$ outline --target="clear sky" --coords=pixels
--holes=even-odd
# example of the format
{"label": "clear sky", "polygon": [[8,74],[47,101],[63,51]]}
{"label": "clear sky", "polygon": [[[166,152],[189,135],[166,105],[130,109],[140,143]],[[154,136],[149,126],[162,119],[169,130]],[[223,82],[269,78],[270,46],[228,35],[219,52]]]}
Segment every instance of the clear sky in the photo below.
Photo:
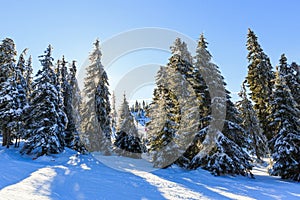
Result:
{"label": "clear sky", "polygon": [[[170,0],[111,0],[107,1],[97,0],[39,0],[28,0],[24,1],[12,0],[0,0],[0,38],[10,37],[16,42],[18,52],[25,48],[29,48],[28,54],[33,55],[35,71],[40,67],[37,56],[42,54],[49,43],[54,47],[54,58],[58,60],[63,54],[69,62],[74,59],[78,61],[78,67],[82,66],[92,49],[92,44],[97,37],[102,41],[107,40],[115,35],[128,30],[147,27],[159,27],[177,31],[188,36],[196,41],[201,33],[204,33],[209,43],[209,50],[213,56],[214,62],[219,66],[231,92],[235,93],[240,90],[240,85],[247,73],[247,51],[245,46],[247,30],[249,26],[256,34],[262,47],[274,66],[278,63],[281,54],[285,52],[289,62],[295,61],[300,63],[300,1],[296,0],[279,1],[275,0],[189,0],[182,1]],[[150,52],[153,58],[153,63],[162,63],[167,62],[168,54],[164,52],[161,54]],[[134,59],[134,53],[125,60],[120,60],[118,66],[124,70],[133,66],[130,61]],[[116,84],[116,76],[108,73],[112,85]],[[136,53],[136,59],[142,60],[147,57]],[[104,57],[106,52],[102,52]]]}

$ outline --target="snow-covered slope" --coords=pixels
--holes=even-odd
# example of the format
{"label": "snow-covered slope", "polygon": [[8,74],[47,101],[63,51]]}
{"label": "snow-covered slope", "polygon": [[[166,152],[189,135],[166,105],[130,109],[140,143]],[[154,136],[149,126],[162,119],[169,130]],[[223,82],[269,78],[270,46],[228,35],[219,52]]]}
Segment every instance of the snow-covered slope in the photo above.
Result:
{"label": "snow-covered slope", "polygon": [[[176,167],[172,167],[168,169],[156,170],[152,171],[151,166],[143,160],[139,160],[119,157],[103,157],[95,156],[115,167],[111,168],[97,160],[91,155],[79,155],[74,150],[67,149],[62,154],[51,156],[44,156],[34,160],[27,156],[21,156],[16,148],[7,149],[1,146],[0,151],[0,200],[5,200],[9,199],[16,200],[45,200],[50,199],[65,200],[88,199],[86,200],[107,199],[128,199],[132,200],[137,199],[204,199],[300,199],[300,183],[284,181],[276,177],[271,177],[266,174],[266,169],[262,167],[256,167],[254,171],[255,179],[251,179],[246,177],[233,177],[229,176],[215,177],[203,170],[187,171]],[[143,166],[141,169],[137,166]]]}

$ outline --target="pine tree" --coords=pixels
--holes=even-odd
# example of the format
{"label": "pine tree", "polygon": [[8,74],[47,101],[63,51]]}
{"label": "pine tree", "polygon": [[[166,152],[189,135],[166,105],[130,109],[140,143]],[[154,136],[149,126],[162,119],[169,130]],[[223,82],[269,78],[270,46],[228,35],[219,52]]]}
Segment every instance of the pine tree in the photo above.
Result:
{"label": "pine tree", "polygon": [[[200,73],[192,65],[192,58],[189,52],[188,52],[186,44],[177,38],[171,48],[172,55],[166,68],[161,68],[157,76],[158,78],[156,82],[157,88],[155,91],[155,98],[150,107],[150,113],[159,113],[160,117],[159,118],[151,117],[152,118],[148,125],[148,130],[147,134],[151,136],[148,140],[150,141],[150,153],[155,167],[166,167],[175,162],[177,164],[183,167],[186,167],[192,158],[195,144],[190,144],[196,134],[200,121],[199,117],[202,110],[203,92],[204,87],[202,86],[203,80]],[[189,116],[195,116],[192,118]]]}
{"label": "pine tree", "polygon": [[60,108],[61,99],[59,99],[59,92],[57,86],[57,77],[54,71],[53,58],[51,57],[52,49],[51,45],[49,45],[45,52],[45,54],[40,56],[40,60],[42,67],[38,72],[32,86],[33,91],[30,97],[30,106],[27,117],[26,122],[28,130],[28,139],[25,144],[21,151],[22,153],[31,154],[35,155],[37,157],[39,156],[53,154],[62,152],[64,148],[64,128],[66,124],[62,121],[61,117],[65,113]]}
{"label": "pine tree", "polygon": [[100,80],[97,87],[96,92],[96,109],[98,120],[99,122],[104,135],[109,142],[111,138],[111,123],[110,114],[111,110],[109,98],[110,92],[109,94],[108,85],[108,79],[107,75],[105,71],[103,71],[101,75]]}
{"label": "pine tree", "polygon": [[193,63],[193,59],[189,51],[188,50],[187,45],[184,41],[183,43],[180,38],[176,38],[174,42],[173,46],[170,47],[172,54],[173,55],[177,55],[181,57],[181,59],[191,64]]}
{"label": "pine tree", "polygon": [[117,131],[116,130],[117,118],[116,101],[116,98],[114,92],[112,94],[112,102],[111,117],[111,124],[113,132]]}
{"label": "pine tree", "polygon": [[[58,62],[57,68],[57,72],[59,87],[60,93],[62,97],[63,101],[61,105],[60,105],[62,110],[63,109],[67,117],[68,121],[73,117],[72,114],[73,114],[72,105],[72,97],[73,99],[72,93],[72,89],[68,80],[68,76],[69,76],[67,69],[67,62],[63,56],[61,61]],[[67,147],[72,148],[73,146],[74,137],[73,132],[69,129],[70,123],[68,122],[66,127],[65,130],[65,142]]]}
{"label": "pine tree", "polygon": [[23,87],[22,76],[21,70],[23,69],[15,64],[15,58],[16,54],[14,40],[7,38],[2,41],[2,43],[0,46],[0,66],[1,70],[0,75],[0,113],[1,131],[3,135],[3,141],[2,145],[9,147],[12,139],[20,137],[20,131],[23,125],[22,120],[23,109],[26,108],[27,104],[26,94]]}
{"label": "pine tree", "polygon": [[169,76],[166,67],[161,67],[157,73],[156,78],[156,83],[157,87],[154,91],[153,99],[148,109],[147,114],[150,120],[147,124],[147,136],[150,159],[153,163],[154,167],[162,168],[167,167],[175,162],[180,155],[178,151],[179,147],[178,146],[173,139],[178,128],[179,128],[180,114],[178,102],[174,93],[168,88],[168,84]]}
{"label": "pine tree", "polygon": [[18,95],[15,99],[16,103],[17,101],[17,105],[19,112],[17,118],[15,119],[16,121],[14,129],[15,129],[16,135],[15,133],[16,141],[15,146],[19,146],[18,138],[19,139],[20,139],[25,129],[24,123],[26,110],[28,107],[28,96],[30,88],[25,78],[27,70],[27,67],[25,61],[25,57],[27,50],[26,48],[19,56],[19,60],[15,68],[15,78]]}
{"label": "pine tree", "polygon": [[110,120],[109,116],[110,110],[109,96],[108,87],[107,76],[103,66],[101,63],[101,58],[102,54],[100,48],[99,40],[96,40],[94,49],[90,56],[90,60],[91,64],[86,68],[87,72],[84,84],[83,97],[83,102],[81,110],[82,121],[81,126],[81,130],[83,134],[85,144],[89,151],[99,151],[106,155],[110,154],[111,145],[110,136]]}
{"label": "pine tree", "polygon": [[247,148],[251,154],[255,155],[259,161],[262,161],[262,158],[265,157],[268,152],[267,144],[267,140],[263,134],[261,129],[255,112],[253,108],[252,102],[249,100],[247,96],[245,82],[242,84],[242,88],[239,94],[241,100],[236,103],[236,105],[240,113],[239,112],[240,117],[242,120],[241,125],[244,129],[246,131],[246,135],[249,139],[251,142],[250,141],[250,146],[248,147]]}
{"label": "pine tree", "polygon": [[81,140],[80,135],[81,137],[80,130],[80,113],[81,98],[80,91],[77,80],[76,75],[77,70],[76,63],[74,60],[71,65],[69,70],[70,72],[67,77],[67,79],[69,91],[66,93],[67,95],[65,102],[66,113],[68,118],[68,125],[65,132],[69,132],[70,137],[69,146],[79,152],[83,153],[87,152]]}
{"label": "pine tree", "polygon": [[[66,145],[66,134],[65,129],[67,128],[68,120],[66,112],[65,103],[64,104],[65,98],[65,92],[66,88],[63,87],[65,87],[64,84],[66,81],[66,79],[62,73],[63,69],[64,70],[66,63],[63,56],[63,60],[58,60],[57,63],[56,67],[54,71],[56,75],[55,87],[56,87],[58,98],[58,116],[59,114],[58,121],[59,121],[58,124],[59,125],[58,129],[63,132],[64,132],[63,137],[61,137],[59,138],[60,142]],[[67,139],[68,141],[68,136]]]}
{"label": "pine tree", "polygon": [[269,113],[270,127],[272,127],[274,137],[270,140],[270,144],[273,161],[275,163],[270,167],[272,167],[269,172],[272,175],[277,175],[284,179],[291,179],[296,181],[300,181],[300,153],[300,120],[299,122],[300,111],[297,107],[296,103],[293,98],[283,76],[277,71],[276,77],[275,88],[274,92],[272,95],[272,100],[271,105],[269,109]]}
{"label": "pine tree", "polygon": [[271,139],[272,137],[271,133],[268,130],[267,109],[269,106],[269,100],[272,93],[274,75],[272,71],[272,67],[270,61],[268,57],[263,51],[257,40],[257,37],[252,30],[248,29],[247,44],[248,56],[247,56],[249,64],[248,67],[248,74],[246,78],[249,87],[251,92],[250,95],[251,99],[254,103],[254,108],[257,114],[257,116],[260,122],[263,133],[267,138],[267,139]]}
{"label": "pine tree", "polygon": [[196,65],[203,76],[210,92],[211,100],[211,106],[210,125],[202,129],[197,133],[197,137],[200,138],[198,145],[199,145],[199,152],[192,160],[188,167],[194,169],[198,167],[201,167],[210,171],[215,175],[226,174],[238,174],[245,175],[249,173],[252,168],[249,155],[241,148],[246,144],[245,132],[239,125],[240,119],[237,111],[230,99],[229,92],[225,88],[226,83],[224,81],[217,66],[211,62],[211,55],[207,49],[207,43],[204,38],[203,34],[201,34],[197,50],[196,60]]}
{"label": "pine tree", "polygon": [[117,129],[118,132],[122,131],[126,132],[126,133],[134,136],[138,136],[138,132],[136,126],[135,128],[133,117],[130,112],[129,107],[128,101],[127,100],[125,94],[123,96],[123,101],[120,107],[118,115],[119,116],[118,120]]}
{"label": "pine tree", "polygon": [[[299,107],[300,103],[300,76],[298,75],[297,77],[297,73],[299,74],[299,72],[297,72],[297,67],[298,68],[296,63],[293,63],[290,65],[287,64],[287,59],[285,55],[286,54],[282,54],[280,59],[279,72],[282,77],[284,80],[287,86],[291,91],[291,94],[295,101],[296,101]],[[300,110],[300,107],[299,108]]]}
{"label": "pine tree", "polygon": [[29,97],[32,91],[32,88],[31,88],[33,80],[32,76],[33,76],[32,60],[32,58],[30,55],[26,63],[25,75],[24,77],[26,82],[27,88],[26,93],[27,91],[27,99],[29,99]]}
{"label": "pine tree", "polygon": [[142,153],[145,151],[145,148],[141,142],[141,141],[138,135],[138,131],[134,123],[133,117],[130,112],[128,102],[127,102],[125,94],[124,93],[123,101],[120,108],[119,113],[119,115],[117,127],[116,139],[114,143],[115,147],[115,152],[119,154],[124,156],[136,158],[140,158]]}
{"label": "pine tree", "polygon": [[[211,100],[208,88],[203,76],[202,73],[197,66],[201,66],[203,64],[201,59],[197,59],[197,56],[196,59],[196,65],[192,66],[193,65],[183,65],[180,67],[175,68],[179,71],[192,87],[198,101],[198,106],[199,126],[197,130],[199,130],[203,129],[209,125],[211,109],[210,108]],[[187,163],[189,163],[194,156],[198,153],[200,149],[199,145],[201,144],[201,139],[198,134],[196,134],[192,144],[188,147],[186,151],[183,155],[184,158],[185,156],[185,164],[181,163],[186,167]],[[203,35],[201,35],[199,44],[200,44],[206,48],[207,43],[204,40],[204,39]],[[202,50],[199,47],[198,50]],[[200,53],[197,55],[201,55]]]}
{"label": "pine tree", "polygon": [[289,86],[291,90],[291,93],[298,105],[300,105],[300,65],[296,65],[298,64],[294,62],[292,62],[290,66],[293,75],[291,83]]}

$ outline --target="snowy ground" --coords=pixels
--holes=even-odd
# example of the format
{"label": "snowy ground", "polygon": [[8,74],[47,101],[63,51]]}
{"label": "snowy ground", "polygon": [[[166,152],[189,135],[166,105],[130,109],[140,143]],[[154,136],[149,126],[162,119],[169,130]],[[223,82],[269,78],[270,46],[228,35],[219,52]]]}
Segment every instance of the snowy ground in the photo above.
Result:
{"label": "snowy ground", "polygon": [[[128,199],[132,200],[139,199],[170,199],[174,200],[179,199],[284,199],[300,199],[300,184],[294,182],[284,181],[276,177],[271,177],[266,174],[266,169],[262,167],[256,167],[253,172],[255,176],[255,179],[239,176],[235,177],[229,176],[213,177],[209,172],[202,170],[188,171],[175,167],[162,170],[153,170],[150,165],[143,160],[139,160],[119,157],[102,157],[98,155],[79,155],[75,152],[69,149],[60,155],[50,156],[44,156],[34,160],[27,156],[20,156],[17,149],[0,147],[0,200],[5,200],[9,199],[16,200],[46,200],[50,199],[61,200],[68,200],[85,199],[89,200],[104,199]],[[108,164],[111,168],[94,158],[99,158],[104,163]]]}

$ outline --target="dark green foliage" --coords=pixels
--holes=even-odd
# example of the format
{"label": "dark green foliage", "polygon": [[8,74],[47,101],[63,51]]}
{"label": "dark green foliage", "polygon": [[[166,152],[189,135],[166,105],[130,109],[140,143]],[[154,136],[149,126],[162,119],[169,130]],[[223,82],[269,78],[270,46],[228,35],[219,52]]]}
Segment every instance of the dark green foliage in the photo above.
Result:
{"label": "dark green foliage", "polygon": [[[0,118],[1,130],[3,137],[3,141],[2,145],[9,147],[13,139],[19,139],[21,136],[21,132],[23,128],[23,116],[24,110],[27,106],[26,89],[26,83],[23,76],[24,65],[23,52],[21,55],[17,66],[15,58],[16,54],[14,40],[7,38],[2,41],[2,43],[0,46],[0,103]],[[15,145],[18,146],[17,140]]]}
{"label": "dark green foliage", "polygon": [[89,151],[99,151],[106,155],[109,155],[111,150],[111,143],[110,136],[111,138],[110,115],[110,107],[108,85],[108,80],[107,75],[101,62],[101,58],[102,54],[100,50],[100,43],[98,39],[94,44],[94,49],[90,56],[90,65],[86,68],[87,72],[87,76],[85,77],[83,95],[83,103],[81,109],[81,114],[82,118],[81,123],[81,129],[83,136],[83,140],[85,144]]}
{"label": "dark green foliage", "polygon": [[248,67],[248,74],[246,78],[248,85],[250,89],[250,96],[254,104],[254,108],[257,114],[257,116],[260,122],[263,133],[268,139],[270,139],[274,136],[269,132],[267,116],[268,116],[267,109],[269,106],[269,102],[272,92],[274,75],[272,71],[272,68],[269,57],[264,53],[257,40],[257,38],[253,31],[249,29],[247,37],[247,44],[248,56],[247,56],[249,64]]}
{"label": "dark green foliage", "polygon": [[249,156],[243,149],[248,143],[244,129],[239,125],[242,119],[238,117],[238,112],[230,99],[230,93],[225,88],[226,84],[217,66],[211,62],[211,55],[207,49],[207,44],[202,33],[198,45],[196,59],[196,65],[203,76],[210,94],[211,104],[206,104],[207,111],[211,110],[211,112],[206,112],[207,116],[202,116],[201,121],[207,122],[207,126],[202,128],[197,134],[194,141],[194,146],[192,149],[196,154],[189,163],[188,168],[193,169],[201,167],[210,171],[215,175],[228,174],[239,174],[244,175],[251,174],[252,165],[250,163],[251,160]]}
{"label": "dark green foliage", "polygon": [[115,152],[119,155],[120,155],[133,158],[141,158],[141,154],[145,152],[146,150],[146,149],[145,145],[143,145],[139,137],[138,137],[131,135],[130,135],[123,131],[116,133],[116,139],[114,143],[114,145],[118,148],[115,148]]}
{"label": "dark green foliage", "polygon": [[116,139],[114,143],[115,147],[114,149],[117,154],[130,157],[139,158],[141,157],[141,153],[145,151],[145,148],[142,143],[139,137],[137,128],[134,124],[134,120],[133,117],[130,112],[128,103],[124,94],[123,102],[122,103],[118,115],[119,113],[119,118],[117,126],[117,130]]}
{"label": "dark green foliage", "polygon": [[236,103],[236,105],[239,111],[239,115],[242,120],[240,124],[244,129],[246,133],[247,138],[249,138],[250,144],[247,148],[250,153],[256,156],[259,161],[263,161],[261,160],[266,156],[268,152],[267,143],[266,139],[262,133],[256,114],[253,108],[252,102],[247,98],[245,83],[243,83],[242,88],[242,89],[239,94],[241,100]]}
{"label": "dark green foliage", "polygon": [[32,85],[33,91],[30,97],[30,106],[27,112],[28,112],[26,121],[27,129],[27,140],[21,152],[23,153],[32,154],[37,157],[46,154],[59,153],[63,151],[65,145],[64,140],[65,132],[64,134],[64,129],[66,125],[66,121],[63,119],[66,119],[65,113],[60,108],[60,102],[62,101],[59,96],[57,78],[56,74],[53,70],[53,67],[51,53],[52,47],[49,45],[44,55],[40,56],[40,61],[43,68],[39,70],[34,81]]}
{"label": "dark green foliage", "polygon": [[300,167],[299,163],[300,159],[300,120],[299,122],[300,111],[297,105],[292,96],[283,76],[278,72],[277,73],[274,93],[272,95],[272,100],[271,105],[269,109],[270,114],[268,118],[270,121],[270,126],[272,129],[274,137],[270,141],[270,145],[273,161],[274,163],[270,166],[272,167],[269,172],[272,175],[276,175],[280,176],[284,179],[290,179],[300,181]]}

